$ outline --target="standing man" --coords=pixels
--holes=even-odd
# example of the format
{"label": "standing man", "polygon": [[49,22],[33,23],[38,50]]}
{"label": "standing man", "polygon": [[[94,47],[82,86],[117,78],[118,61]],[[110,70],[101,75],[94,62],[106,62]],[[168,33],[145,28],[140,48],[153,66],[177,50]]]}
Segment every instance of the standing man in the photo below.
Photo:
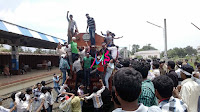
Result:
{"label": "standing man", "polygon": [[92,62],[93,57],[90,56],[88,52],[86,55],[86,58],[85,56],[83,60],[84,68],[84,76],[85,86],[89,88],[86,89],[89,89],[90,81],[90,69]]}
{"label": "standing man", "polygon": [[66,17],[68,21],[69,25],[68,23],[68,43],[70,43],[71,39],[74,35],[74,26],[76,28],[76,32],[78,32],[78,29],[76,23],[73,19],[73,15],[70,15],[68,18],[69,11],[67,11],[67,17]]}
{"label": "standing man", "polygon": [[176,72],[175,71],[175,62],[173,61],[168,61],[167,68],[168,66],[169,72],[167,75],[169,77],[173,80],[174,86],[175,87],[179,86],[178,85],[178,76]]}
{"label": "standing man", "polygon": [[93,18],[88,15],[90,14],[86,14],[87,20],[88,18],[87,22],[87,26],[86,33],[88,28],[89,28],[90,39],[91,41],[91,45],[95,45],[95,36],[96,26],[95,22]]}
{"label": "standing man", "polygon": [[72,58],[73,64],[75,60],[75,56],[76,58],[78,56],[78,52],[77,43],[74,41],[76,41],[76,37],[72,37],[72,40],[70,44],[71,44],[71,46]]}
{"label": "standing man", "polygon": [[[70,67],[68,63],[67,58],[65,54],[63,54],[62,56],[61,54],[60,65],[59,63],[59,68],[62,73],[63,77],[63,80],[62,85],[63,85],[66,79],[66,72],[70,70]],[[69,75],[69,74],[68,73],[68,75]]]}

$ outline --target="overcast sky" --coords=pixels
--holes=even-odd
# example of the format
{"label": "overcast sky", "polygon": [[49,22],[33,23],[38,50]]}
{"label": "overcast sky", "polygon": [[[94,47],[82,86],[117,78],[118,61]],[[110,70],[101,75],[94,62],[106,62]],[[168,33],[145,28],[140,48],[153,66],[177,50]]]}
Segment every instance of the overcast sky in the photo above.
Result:
{"label": "overcast sky", "polygon": [[86,31],[86,20],[85,14],[88,13],[95,19],[97,29],[96,33],[100,34],[101,31],[106,32],[107,29],[113,32],[118,36],[123,36],[125,37],[119,40],[115,40],[115,43],[121,47],[128,46],[134,44],[138,44],[141,46],[146,45],[149,43],[161,51],[165,50],[164,49],[164,45],[163,30],[148,23],[145,21],[149,21],[160,26],[164,26],[164,18],[168,19],[167,20],[167,29],[168,45],[168,49],[175,47],[185,47],[189,45],[195,48],[200,45],[200,30],[191,25],[191,21],[199,27],[200,27],[200,13],[199,15],[200,7],[199,8],[200,0],[0,0],[0,19],[23,26],[34,30],[48,34],[67,40],[67,29],[68,23],[66,19],[66,14],[68,10],[74,16],[74,20],[77,22],[78,28],[81,33]]}

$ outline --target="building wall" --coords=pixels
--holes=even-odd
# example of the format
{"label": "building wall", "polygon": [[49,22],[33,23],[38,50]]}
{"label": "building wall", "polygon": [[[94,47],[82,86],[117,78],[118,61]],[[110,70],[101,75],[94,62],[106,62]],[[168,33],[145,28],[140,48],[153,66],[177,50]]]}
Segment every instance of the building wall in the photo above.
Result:
{"label": "building wall", "polygon": [[[29,67],[33,68],[31,69],[35,69],[37,68],[37,64],[43,64],[41,63],[45,60],[50,60],[52,62],[52,66],[59,66],[59,56],[55,55],[43,55],[39,54],[41,55],[19,55],[19,69],[20,67],[20,66],[23,62],[25,65],[29,65]],[[10,69],[11,67],[11,56],[8,52],[8,54],[0,54],[0,66],[3,66],[9,64]]]}
{"label": "building wall", "polygon": [[158,51],[142,51],[140,52],[136,52],[135,55],[138,56],[142,56],[144,59],[156,57],[156,58],[160,58],[160,52]]}

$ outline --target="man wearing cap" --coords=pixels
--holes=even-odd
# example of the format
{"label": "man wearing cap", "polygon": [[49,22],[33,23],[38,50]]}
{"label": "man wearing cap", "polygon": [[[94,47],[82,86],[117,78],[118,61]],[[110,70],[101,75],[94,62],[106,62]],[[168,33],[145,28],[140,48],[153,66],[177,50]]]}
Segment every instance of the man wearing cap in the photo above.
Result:
{"label": "man wearing cap", "polygon": [[[74,94],[65,92],[64,92],[58,97],[60,97],[61,103],[59,106],[59,109],[64,112],[71,112],[71,102],[74,97]],[[66,99],[65,96],[65,95],[68,95],[69,96],[70,94],[70,98]]]}
{"label": "man wearing cap", "polygon": [[88,28],[89,28],[90,39],[91,41],[91,45],[95,45],[95,36],[96,26],[95,21],[91,16],[90,18],[89,14],[86,14],[87,20],[88,18],[87,22],[87,26],[86,33]]}
{"label": "man wearing cap", "polygon": [[78,29],[76,23],[73,19],[73,15],[70,15],[68,18],[69,11],[67,11],[67,17],[66,17],[68,21],[69,25],[68,23],[68,44],[71,40],[71,39],[74,35],[74,28],[75,26],[77,33],[78,31]]}
{"label": "man wearing cap", "polygon": [[76,58],[78,56],[78,52],[77,43],[74,41],[76,41],[76,37],[72,37],[72,40],[70,44],[71,44],[71,46],[72,58],[73,64],[75,60],[75,56]]}
{"label": "man wearing cap", "polygon": [[194,70],[192,66],[188,65],[183,65],[181,68],[181,78],[184,80],[181,82],[181,86],[179,87],[178,88],[180,92],[180,97],[183,101],[183,102],[187,104],[188,108],[188,112],[197,112],[197,109],[200,90],[199,85],[194,81],[193,81],[191,77],[192,77],[192,73]]}

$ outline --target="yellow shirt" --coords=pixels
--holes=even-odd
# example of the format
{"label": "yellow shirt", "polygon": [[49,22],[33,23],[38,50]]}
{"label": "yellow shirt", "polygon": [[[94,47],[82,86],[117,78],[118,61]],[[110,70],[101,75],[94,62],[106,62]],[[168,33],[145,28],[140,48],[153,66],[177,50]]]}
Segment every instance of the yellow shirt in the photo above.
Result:
{"label": "yellow shirt", "polygon": [[75,96],[72,100],[71,102],[72,112],[82,112],[81,109],[81,105],[80,101],[85,100],[82,98],[77,97],[79,96]]}

